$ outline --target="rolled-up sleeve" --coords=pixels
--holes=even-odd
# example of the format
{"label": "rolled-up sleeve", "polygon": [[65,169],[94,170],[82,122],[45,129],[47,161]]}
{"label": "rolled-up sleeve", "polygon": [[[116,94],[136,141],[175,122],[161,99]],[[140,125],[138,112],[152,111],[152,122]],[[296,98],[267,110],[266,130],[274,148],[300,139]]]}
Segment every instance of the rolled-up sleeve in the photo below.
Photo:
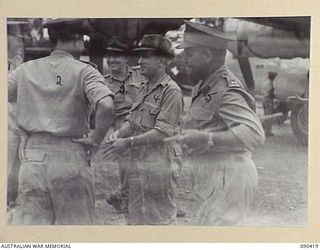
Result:
{"label": "rolled-up sleeve", "polygon": [[167,135],[168,136],[172,136],[180,132],[180,122],[183,109],[183,100],[182,95],[180,90],[176,89],[169,89],[164,98],[163,103],[163,104],[159,113],[156,120],[155,126],[154,128]]}
{"label": "rolled-up sleeve", "polygon": [[251,150],[255,147],[264,143],[265,137],[263,129],[260,121],[256,114],[249,106],[246,100],[242,94],[238,91],[233,90],[229,90],[223,95],[220,108],[218,112],[219,116],[223,119],[227,126],[239,140],[243,143],[245,147]]}
{"label": "rolled-up sleeve", "polygon": [[90,66],[88,66],[85,71],[84,87],[84,91],[86,95],[87,98],[94,109],[96,109],[96,106],[99,101],[100,100],[108,96],[109,96],[113,97],[114,95],[112,91],[106,86],[105,81],[103,77],[97,70]]}

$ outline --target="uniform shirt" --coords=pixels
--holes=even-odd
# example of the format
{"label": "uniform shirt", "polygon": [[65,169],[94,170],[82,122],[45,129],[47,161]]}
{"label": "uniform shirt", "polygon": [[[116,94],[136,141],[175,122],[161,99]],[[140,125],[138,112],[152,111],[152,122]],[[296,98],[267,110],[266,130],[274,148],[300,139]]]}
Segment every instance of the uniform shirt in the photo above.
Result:
{"label": "uniform shirt", "polygon": [[141,89],[137,97],[137,102],[133,104],[131,111],[126,119],[130,122],[135,129],[141,131],[143,133],[153,128],[158,130],[168,136],[172,136],[180,131],[179,125],[180,123],[180,117],[182,113],[183,103],[181,91],[180,87],[167,75],[166,75],[152,86],[149,86],[147,82],[141,84]]}
{"label": "uniform shirt", "polygon": [[211,131],[220,131],[231,130],[236,137],[242,142],[245,148],[251,150],[256,146],[263,143],[264,137],[264,132],[261,124],[255,112],[255,103],[253,97],[245,91],[244,87],[231,71],[230,71],[223,65],[208,77],[204,82],[200,82],[193,90],[191,105],[186,117],[184,119],[184,128],[194,128]]}
{"label": "uniform shirt", "polygon": [[90,105],[95,109],[99,100],[108,96],[113,96],[113,94],[105,84],[103,76],[93,67],[74,59],[68,52],[57,50],[52,52],[50,56],[27,62],[23,64],[18,68],[10,73],[8,78],[8,96],[9,102],[17,101],[17,119],[18,125],[29,132],[44,132],[51,133],[58,136],[75,136],[85,134],[89,132],[89,128],[88,121]]}
{"label": "uniform shirt", "polygon": [[132,106],[139,91],[142,79],[140,72],[140,67],[128,67],[128,74],[124,78],[120,79],[112,75],[111,73],[104,75],[107,85],[114,94],[115,94],[114,99],[115,123],[116,125],[123,122],[126,116],[129,112]]}
{"label": "uniform shirt", "polygon": [[[130,156],[130,168],[128,168],[129,194],[129,209],[128,220],[129,224],[146,224],[151,225],[168,224],[173,223],[176,219],[176,205],[174,201],[175,188],[176,184],[174,178],[177,177],[181,164],[181,152],[180,145],[173,143],[169,145],[160,142],[152,144],[148,144],[135,147],[134,145],[129,148]],[[133,135],[139,135],[151,130],[155,129],[168,136],[173,136],[180,131],[180,120],[183,108],[183,100],[180,88],[168,75],[165,75],[155,83],[151,85],[147,82],[143,83],[140,91],[127,119],[130,123],[134,132]]]}
{"label": "uniform shirt", "polygon": [[[180,122],[183,109],[183,100],[180,87],[167,75],[166,75],[157,82],[151,86],[146,82],[142,83],[141,88],[136,100],[137,102],[133,104],[132,108],[129,114],[126,118],[130,123],[134,131],[134,135],[142,134],[152,129],[155,129],[168,136],[172,136],[180,132]],[[146,157],[145,152],[148,152],[148,156],[155,159],[159,157],[163,157],[161,149],[164,146],[160,143],[156,145],[147,145],[138,147],[142,157]]]}

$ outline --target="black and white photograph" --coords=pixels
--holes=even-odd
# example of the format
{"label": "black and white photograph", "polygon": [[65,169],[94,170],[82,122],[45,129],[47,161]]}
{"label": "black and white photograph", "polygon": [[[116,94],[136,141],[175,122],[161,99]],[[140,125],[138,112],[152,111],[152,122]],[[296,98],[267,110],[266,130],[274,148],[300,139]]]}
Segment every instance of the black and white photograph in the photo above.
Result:
{"label": "black and white photograph", "polygon": [[6,225],[15,226],[65,225],[164,226],[281,227],[295,228],[308,227],[308,184],[308,159],[310,32],[312,24],[310,16],[198,17],[135,18],[11,17],[6,18],[7,36],[8,108],[8,142],[6,204]]}

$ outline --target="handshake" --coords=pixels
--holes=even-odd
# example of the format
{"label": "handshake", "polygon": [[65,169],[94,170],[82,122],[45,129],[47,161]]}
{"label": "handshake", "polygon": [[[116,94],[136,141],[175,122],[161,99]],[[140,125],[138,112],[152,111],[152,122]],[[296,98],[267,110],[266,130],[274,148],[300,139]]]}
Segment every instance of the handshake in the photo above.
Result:
{"label": "handshake", "polygon": [[[202,131],[194,129],[188,129],[183,131],[178,135],[164,138],[163,141],[164,144],[168,143],[169,144],[174,141],[182,144],[186,148],[192,151],[193,148],[197,148],[204,145],[206,146],[210,138],[210,133],[206,131]],[[105,159],[113,159],[118,157],[122,153],[129,148],[132,143],[132,137],[123,138],[119,138],[119,133],[120,132],[116,131],[110,135],[103,143],[109,145],[103,151],[103,155]]]}
{"label": "handshake", "polygon": [[[118,158],[120,154],[128,149],[132,143],[132,137],[122,138],[119,137],[119,131],[115,131],[108,137],[102,142],[103,150],[102,148],[103,159],[113,160]],[[162,141],[165,143],[169,143],[175,141],[180,143],[190,148],[199,147],[197,146],[207,144],[210,132],[205,131],[201,131],[193,129],[184,130],[181,134],[171,137],[167,137]],[[91,160],[98,150],[99,149],[99,145],[93,142],[91,136],[83,138],[77,139],[73,139],[73,141],[83,144],[86,151],[87,156],[87,160]]]}
{"label": "handshake", "polygon": [[115,131],[108,137],[103,141],[104,149],[102,150],[103,158],[107,160],[113,160],[118,158],[120,154],[124,152],[125,150],[129,148],[130,144],[130,138],[120,138],[119,136],[119,132],[117,131]]}

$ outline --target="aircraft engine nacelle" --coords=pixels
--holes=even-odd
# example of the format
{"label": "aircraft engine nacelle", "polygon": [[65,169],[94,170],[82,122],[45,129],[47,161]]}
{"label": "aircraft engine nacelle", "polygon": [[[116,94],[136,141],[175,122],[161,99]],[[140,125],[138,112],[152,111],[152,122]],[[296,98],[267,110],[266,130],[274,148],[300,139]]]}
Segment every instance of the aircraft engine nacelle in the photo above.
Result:
{"label": "aircraft engine nacelle", "polygon": [[297,57],[307,58],[309,57],[310,45],[309,37],[304,36],[299,30],[291,30],[278,29],[274,27],[243,20],[231,18],[226,18],[224,24],[224,29],[228,32],[235,32],[238,40],[230,44],[229,50],[237,57],[248,57],[271,58],[279,57],[283,59],[289,59]]}

